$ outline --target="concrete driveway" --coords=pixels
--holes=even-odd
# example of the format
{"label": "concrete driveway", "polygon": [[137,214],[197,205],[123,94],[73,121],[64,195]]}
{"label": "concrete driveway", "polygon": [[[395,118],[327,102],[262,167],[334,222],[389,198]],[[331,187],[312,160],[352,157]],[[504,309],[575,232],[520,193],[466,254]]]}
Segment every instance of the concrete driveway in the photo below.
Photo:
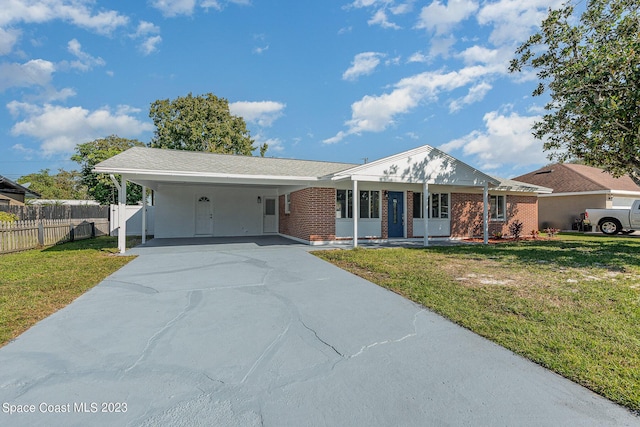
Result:
{"label": "concrete driveway", "polygon": [[161,246],[162,240],[130,251],[140,256],[64,309],[41,322],[0,350],[0,425],[211,426],[597,426],[640,425],[640,419],[624,409],[388,291],[341,270],[309,254],[306,247],[280,239],[260,239],[253,242],[202,240],[198,246],[187,240],[178,246]]}

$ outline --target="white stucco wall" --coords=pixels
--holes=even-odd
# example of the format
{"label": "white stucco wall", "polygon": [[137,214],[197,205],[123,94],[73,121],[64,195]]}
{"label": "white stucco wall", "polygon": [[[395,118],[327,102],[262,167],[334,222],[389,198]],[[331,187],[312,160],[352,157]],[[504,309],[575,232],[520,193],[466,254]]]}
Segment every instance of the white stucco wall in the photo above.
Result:
{"label": "white stucco wall", "polygon": [[[441,237],[450,235],[450,219],[429,219],[429,237]],[[413,236],[422,236],[424,233],[424,219],[417,219],[413,218]]]}
{"label": "white stucco wall", "polygon": [[[264,197],[276,197],[277,193],[274,189],[258,187],[225,187],[203,186],[173,185],[163,185],[156,191],[155,202],[156,209],[155,224],[155,237],[162,238],[185,237],[195,237],[195,230],[196,202],[200,197],[205,196],[211,200],[213,211],[213,236],[246,236],[261,235],[263,231],[263,215]],[[262,203],[257,202],[258,195],[262,198]]]}
{"label": "white stucco wall", "polygon": [[[358,238],[381,238],[381,219],[377,219],[358,219]],[[336,219],[336,238],[342,238],[353,237],[353,219]]]}

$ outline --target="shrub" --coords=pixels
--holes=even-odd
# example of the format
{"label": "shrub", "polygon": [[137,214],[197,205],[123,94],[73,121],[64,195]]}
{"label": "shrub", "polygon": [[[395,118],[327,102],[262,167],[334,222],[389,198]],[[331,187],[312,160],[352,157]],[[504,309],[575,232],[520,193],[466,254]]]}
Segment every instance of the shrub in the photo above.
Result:
{"label": "shrub", "polygon": [[7,213],[9,212],[0,211],[0,222],[14,222],[18,220],[18,218],[15,214]]}
{"label": "shrub", "polygon": [[520,239],[524,225],[523,224],[520,220],[514,220],[509,226],[509,232],[512,237],[517,240]]}

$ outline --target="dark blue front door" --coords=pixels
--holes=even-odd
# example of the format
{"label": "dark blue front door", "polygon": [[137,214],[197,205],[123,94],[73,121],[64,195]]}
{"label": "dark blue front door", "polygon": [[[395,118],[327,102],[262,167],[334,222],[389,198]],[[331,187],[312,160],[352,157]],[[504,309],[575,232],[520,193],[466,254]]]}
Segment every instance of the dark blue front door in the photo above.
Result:
{"label": "dark blue front door", "polygon": [[388,237],[404,237],[404,226],[403,215],[404,211],[403,192],[388,192]]}

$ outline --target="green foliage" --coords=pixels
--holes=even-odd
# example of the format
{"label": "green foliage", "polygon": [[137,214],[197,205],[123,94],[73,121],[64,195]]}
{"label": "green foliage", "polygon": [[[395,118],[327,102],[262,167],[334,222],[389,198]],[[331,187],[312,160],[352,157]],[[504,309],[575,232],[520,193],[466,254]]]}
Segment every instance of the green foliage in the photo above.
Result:
{"label": "green foliage", "polygon": [[[250,136],[243,118],[231,115],[227,99],[217,97],[211,93],[201,96],[194,96],[190,93],[185,97],[179,97],[173,100],[157,100],[151,104],[149,116],[153,120],[156,130],[150,146],[156,148],[161,148],[218,153],[249,155],[256,149]],[[264,144],[258,148],[263,157],[268,145]]]}
{"label": "green foliage", "polygon": [[524,68],[535,69],[540,82],[532,95],[537,96],[548,93],[551,99],[545,106],[547,113],[534,126],[534,136],[544,141],[545,150],[551,151],[550,158],[562,161],[577,158],[590,165],[601,167],[617,176],[629,174],[636,182],[640,182],[640,5],[637,0],[590,0],[578,22],[574,16],[574,7],[569,4],[558,10],[550,10],[539,31],[518,48],[510,66],[510,72],[520,72]]}
{"label": "green foliage", "polygon": [[0,211],[0,222],[14,222],[18,220],[18,217],[15,215],[8,212]]}
{"label": "green foliage", "polygon": [[[75,151],[77,152],[70,158],[74,161],[78,162],[81,166],[81,172],[82,182],[87,188],[89,196],[104,205],[113,204],[117,203],[117,189],[108,174],[97,174],[92,171],[93,167],[98,163],[114,156],[130,148],[137,146],[145,146],[145,144],[137,140],[118,137],[117,135],[112,135],[108,137],[97,139],[93,141],[77,145]],[[135,204],[141,200],[142,196],[141,186],[130,184],[127,187],[127,204]]]}
{"label": "green foliage", "polygon": [[509,224],[509,232],[512,237],[517,240],[521,237],[524,225],[521,221],[517,220],[516,220]]}
{"label": "green foliage", "polygon": [[58,174],[50,175],[49,169],[44,169],[39,172],[26,175],[19,178],[17,182],[21,184],[30,183],[29,189],[41,195],[42,199],[78,199],[83,200],[88,198],[88,194],[86,186],[82,182],[82,178],[79,172],[75,171],[67,171],[59,169]]}

